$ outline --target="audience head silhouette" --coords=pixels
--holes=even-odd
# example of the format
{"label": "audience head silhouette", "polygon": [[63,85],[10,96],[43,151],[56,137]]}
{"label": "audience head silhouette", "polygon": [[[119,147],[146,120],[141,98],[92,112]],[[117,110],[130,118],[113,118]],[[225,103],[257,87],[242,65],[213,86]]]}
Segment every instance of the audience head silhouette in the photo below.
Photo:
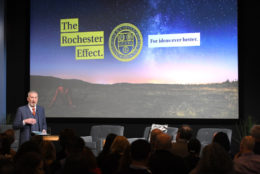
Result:
{"label": "audience head silhouette", "polygon": [[44,164],[42,156],[41,157],[40,153],[34,152],[28,152],[24,154],[15,162],[16,173],[23,174],[44,174]]}
{"label": "audience head silhouette", "polygon": [[176,137],[177,142],[179,138],[180,139],[181,139],[189,141],[192,137],[193,136],[193,132],[192,128],[188,125],[182,125],[178,130]]}
{"label": "audience head silhouette", "polygon": [[73,129],[66,128],[62,130],[59,134],[59,142],[62,148],[66,148],[65,147],[67,143],[71,137],[75,136],[75,133]]}
{"label": "audience head silhouette", "polygon": [[131,145],[131,151],[130,149],[132,159],[136,161],[138,161],[147,160],[149,156],[151,151],[151,147],[149,142],[145,140],[139,139],[141,140],[138,140],[134,141]]}
{"label": "audience head silhouette", "polygon": [[251,136],[252,136],[259,141],[260,141],[260,125],[255,125],[251,128],[250,132]]}
{"label": "audience head silhouette", "polygon": [[16,174],[14,173],[15,171],[15,167],[13,162],[9,159],[4,158],[0,158],[0,173],[3,174]]}
{"label": "audience head silhouette", "polygon": [[255,140],[254,153],[260,155],[260,125],[255,125],[251,128],[250,133],[252,137],[254,137]]}
{"label": "audience head silhouette", "polygon": [[188,143],[188,149],[189,153],[196,154],[200,154],[201,148],[201,144],[199,140],[195,138],[192,138]]}
{"label": "audience head silhouette", "polygon": [[229,174],[233,172],[233,164],[232,160],[224,148],[217,143],[212,143],[204,147],[201,158],[197,167],[198,168],[194,169],[198,171],[195,173],[204,174]]}
{"label": "audience head silhouette", "polygon": [[85,144],[82,138],[81,138],[77,136],[72,136],[67,143],[69,143],[66,146],[66,151],[68,154],[66,155],[78,154],[82,152],[84,148]]}
{"label": "audience head silhouette", "polygon": [[162,133],[163,133],[160,129],[156,128],[157,129],[153,129],[150,134],[150,142],[152,149],[153,152],[155,150],[155,146],[157,135],[161,134]]}
{"label": "audience head silhouette", "polygon": [[251,136],[246,136],[241,140],[240,147],[240,151],[243,152],[252,152],[254,148],[255,143],[255,139]]}
{"label": "audience head silhouette", "polygon": [[128,150],[129,152],[130,147],[130,143],[128,141],[126,137],[122,136],[116,136],[112,144],[110,149],[111,153],[125,154],[124,153]]}
{"label": "audience head silhouette", "polygon": [[151,132],[150,137],[150,142],[152,143],[156,140],[156,136],[162,133],[163,133],[160,129],[156,128],[157,129],[153,129]]}
{"label": "audience head silhouette", "polygon": [[172,142],[172,137],[169,135],[165,133],[160,133],[162,134],[159,134],[156,136],[155,147],[156,150],[170,150],[172,146],[171,140]]}
{"label": "audience head silhouette", "polygon": [[214,141],[212,142],[217,143],[220,145],[228,152],[230,151],[230,142],[228,137],[226,133],[222,132],[218,132],[214,135],[213,140]]}
{"label": "audience head silhouette", "polygon": [[10,144],[11,145],[15,140],[15,133],[13,129],[9,129],[4,132],[4,133],[7,137]]}
{"label": "audience head silhouette", "polygon": [[102,152],[107,153],[109,150],[113,142],[117,135],[113,133],[109,133],[106,138],[106,139]]}

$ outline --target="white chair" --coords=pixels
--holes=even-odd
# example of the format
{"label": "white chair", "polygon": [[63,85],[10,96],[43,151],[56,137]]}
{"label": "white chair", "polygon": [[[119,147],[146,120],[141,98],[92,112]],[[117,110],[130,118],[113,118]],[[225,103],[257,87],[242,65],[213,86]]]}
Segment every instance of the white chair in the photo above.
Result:
{"label": "white chair", "polygon": [[[145,127],[143,135],[143,137],[128,138],[129,143],[131,143],[136,140],[140,139],[144,139],[148,141],[149,141],[150,134],[151,130],[151,126],[147,126],[149,127]],[[167,131],[166,133],[172,137],[172,141],[176,141],[176,137],[178,129],[177,127],[167,127]]]}
{"label": "white chair", "polygon": [[178,128],[176,127],[168,127],[167,130],[167,134],[171,136],[172,136],[172,141],[175,142],[176,142],[176,137],[178,130]]}
{"label": "white chair", "polygon": [[151,127],[145,127],[145,129],[142,137],[140,137],[128,138],[128,140],[130,144],[135,141],[139,139],[141,139],[148,140],[148,139],[150,132]]}
{"label": "white chair", "polygon": [[94,155],[97,155],[102,151],[103,147],[103,143],[106,138],[108,134],[113,133],[120,136],[123,136],[124,132],[124,126],[116,125],[94,125],[93,127],[92,125],[90,132],[90,136],[82,136],[81,138],[85,141],[85,145],[91,149],[93,151]]}
{"label": "white chair", "polygon": [[231,144],[232,135],[232,131],[231,129],[223,128],[200,128],[197,133],[196,138],[200,141],[201,145],[201,152],[204,147],[212,142],[214,134],[219,133],[217,132],[222,132],[226,133],[229,139],[229,140]]}

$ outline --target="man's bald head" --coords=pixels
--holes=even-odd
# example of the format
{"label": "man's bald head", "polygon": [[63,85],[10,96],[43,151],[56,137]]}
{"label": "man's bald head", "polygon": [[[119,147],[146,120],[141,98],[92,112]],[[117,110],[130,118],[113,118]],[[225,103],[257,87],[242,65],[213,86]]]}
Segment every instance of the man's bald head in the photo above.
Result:
{"label": "man's bald head", "polygon": [[156,138],[156,136],[162,133],[163,133],[160,129],[156,128],[157,129],[154,129],[151,131],[150,140],[151,143],[155,142]]}
{"label": "man's bald head", "polygon": [[172,145],[171,140],[172,142],[172,137],[169,135],[165,133],[160,133],[162,134],[158,134],[156,137],[155,148],[158,150],[168,150],[170,149]]}
{"label": "man's bald head", "polygon": [[246,151],[244,150],[249,151],[253,151],[255,143],[255,141],[254,137],[250,136],[245,136],[241,141],[240,146],[240,150]]}

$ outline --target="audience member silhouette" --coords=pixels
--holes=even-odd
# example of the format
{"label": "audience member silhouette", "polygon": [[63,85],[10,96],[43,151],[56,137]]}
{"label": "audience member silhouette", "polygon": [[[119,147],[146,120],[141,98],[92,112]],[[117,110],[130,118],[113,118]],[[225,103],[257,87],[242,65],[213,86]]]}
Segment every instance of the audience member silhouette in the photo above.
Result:
{"label": "audience member silhouette", "polygon": [[11,148],[11,145],[14,143],[15,139],[15,131],[12,129],[7,129],[4,133],[7,137],[8,144],[10,145],[10,153],[11,157],[15,157],[13,156],[17,153],[16,152],[15,150]]}
{"label": "audience member silhouette", "polygon": [[254,154],[253,149],[254,151],[255,139],[251,136],[245,136],[241,141],[240,145],[240,149],[239,153],[235,155],[234,162],[234,169],[237,174],[256,174],[260,173],[260,155],[258,155]]}
{"label": "audience member silhouette", "polygon": [[173,154],[170,152],[166,150],[156,150],[151,156],[149,162],[149,167],[152,173],[153,174],[172,174],[170,173],[179,174],[183,174],[187,173],[185,164],[182,158]]}
{"label": "audience member silhouette", "polygon": [[201,158],[196,168],[189,173],[192,174],[233,174],[234,172],[233,167],[233,163],[231,158],[224,148],[220,145],[217,143],[212,143],[204,147]]}
{"label": "audience member silhouette", "polygon": [[110,152],[106,157],[104,160],[102,167],[101,165],[100,167],[103,174],[110,174],[117,173],[123,170],[129,165],[130,161],[130,145],[126,137],[122,136],[116,136],[110,148]]}
{"label": "audience member silhouette", "polygon": [[152,154],[149,160],[149,165],[148,165],[150,169],[153,174],[165,174],[176,173],[178,174],[187,173],[186,170],[186,166],[184,160],[180,157],[171,153],[171,142],[172,138],[170,135],[163,133],[156,136],[155,149],[155,150]]}
{"label": "audience member silhouette", "polygon": [[169,150],[170,152],[172,145],[172,137],[169,135],[165,133],[161,133],[157,135],[155,140],[154,145],[155,150]]}
{"label": "audience member silhouette", "polygon": [[12,143],[10,139],[6,133],[1,133],[0,136],[0,156],[3,158],[8,158],[12,159],[14,156],[15,154],[16,153],[11,150],[11,145]]}
{"label": "audience member silhouette", "polygon": [[25,153],[16,160],[15,164],[15,168],[16,174],[45,174],[44,168],[44,164],[43,159],[40,154],[40,153],[35,152],[31,151],[32,152],[27,152]]}
{"label": "audience member silhouette", "polygon": [[188,145],[188,149],[189,155],[184,158],[184,160],[186,164],[188,172],[189,172],[194,169],[197,165],[200,159],[201,144],[199,140],[195,138],[193,138],[189,140]]}
{"label": "audience member silhouette", "polygon": [[15,167],[13,161],[11,159],[3,158],[0,157],[0,174],[15,174]]}
{"label": "audience member silhouette", "polygon": [[213,141],[214,143],[218,143],[220,145],[229,153],[230,151],[230,142],[228,137],[226,133],[222,132],[217,132],[213,137]]}
{"label": "audience member silhouette", "polygon": [[100,168],[98,167],[95,155],[94,154],[91,150],[91,149],[85,146],[83,150],[83,155],[85,155],[87,162],[86,160],[88,167],[88,171],[89,171],[93,174],[100,174],[102,173]]}
{"label": "audience member silhouette", "polygon": [[9,143],[12,144],[15,140],[15,133],[13,129],[7,129],[4,133],[7,135]]}
{"label": "audience member silhouette", "polygon": [[68,156],[72,154],[77,154],[81,153],[84,149],[85,145],[84,140],[78,136],[74,135],[76,136],[70,137],[70,138],[68,142],[67,143],[65,151],[66,151],[67,155]]}
{"label": "audience member silhouette", "polygon": [[188,148],[187,143],[188,145],[188,141],[192,138],[193,132],[192,128],[188,125],[182,125],[178,130],[176,137],[176,142],[172,144],[172,153],[179,156],[183,158],[189,155]]}
{"label": "audience member silhouette", "polygon": [[35,135],[31,137],[30,141],[34,142],[35,143],[39,146],[40,146],[43,141],[43,137],[40,135]]}
{"label": "audience member silhouette", "polygon": [[260,155],[260,125],[255,125],[251,128],[250,132],[251,136],[255,138],[254,153]]}
{"label": "audience member silhouette", "polygon": [[61,150],[57,152],[56,157],[57,161],[61,160],[62,159],[66,158],[66,154],[65,150],[68,143],[71,137],[74,137],[76,135],[73,129],[67,128],[63,129],[59,134],[59,143],[61,147]]}
{"label": "audience member silhouette", "polygon": [[30,152],[34,152],[40,154],[41,154],[41,150],[40,149],[39,144],[34,141],[30,140],[31,141],[27,141],[20,145],[20,146],[14,158],[14,160],[15,162],[21,158],[26,154]]}
{"label": "audience member silhouette", "polygon": [[89,170],[86,156],[82,153],[78,154],[73,154],[68,157],[67,156],[66,163],[64,165],[64,169],[62,173],[63,174],[90,174]]}
{"label": "audience member silhouette", "polygon": [[71,156],[75,156],[79,155],[83,152],[85,145],[83,139],[75,135],[75,136],[70,137],[66,143],[65,149],[66,157],[62,159],[57,162],[58,164],[55,165],[56,171],[56,173],[63,173],[64,171],[64,167],[68,158]]}
{"label": "audience member silhouette", "polygon": [[130,147],[131,160],[131,164],[124,170],[119,173],[122,174],[150,174],[151,172],[148,168],[148,162],[151,152],[151,147],[150,143],[146,140],[145,140],[140,139],[133,142]]}
{"label": "audience member silhouette", "polygon": [[153,129],[150,134],[149,140],[151,145],[152,151],[152,152],[155,151],[155,144],[157,135],[161,134],[162,133],[164,132],[157,128],[155,129]]}
{"label": "audience member silhouette", "polygon": [[48,141],[42,141],[40,145],[41,153],[42,156],[44,161],[45,174],[50,174],[54,173],[54,172],[56,169],[56,149],[53,143],[54,142]]}
{"label": "audience member silhouette", "polygon": [[102,164],[104,160],[109,153],[110,152],[110,148],[114,140],[117,135],[113,133],[109,133],[106,138],[105,143],[101,152],[98,154],[97,159],[98,166],[102,166]]}
{"label": "audience member silhouette", "polygon": [[101,174],[101,170],[97,167],[97,165],[95,157],[93,153],[88,147],[84,147],[82,152],[78,153],[71,153],[66,159],[66,163],[65,161],[64,168],[62,174],[77,174],[84,173],[89,174],[87,173],[94,174]]}

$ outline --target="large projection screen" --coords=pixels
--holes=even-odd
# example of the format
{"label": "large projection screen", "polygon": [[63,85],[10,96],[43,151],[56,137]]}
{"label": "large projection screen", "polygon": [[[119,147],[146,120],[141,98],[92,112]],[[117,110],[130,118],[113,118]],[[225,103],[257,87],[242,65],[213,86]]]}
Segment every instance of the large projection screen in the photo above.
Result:
{"label": "large projection screen", "polygon": [[238,46],[237,15],[237,0],[31,0],[30,33],[30,89],[39,92],[39,104],[45,107],[46,117],[107,118],[140,118],[223,119],[238,119]]}

